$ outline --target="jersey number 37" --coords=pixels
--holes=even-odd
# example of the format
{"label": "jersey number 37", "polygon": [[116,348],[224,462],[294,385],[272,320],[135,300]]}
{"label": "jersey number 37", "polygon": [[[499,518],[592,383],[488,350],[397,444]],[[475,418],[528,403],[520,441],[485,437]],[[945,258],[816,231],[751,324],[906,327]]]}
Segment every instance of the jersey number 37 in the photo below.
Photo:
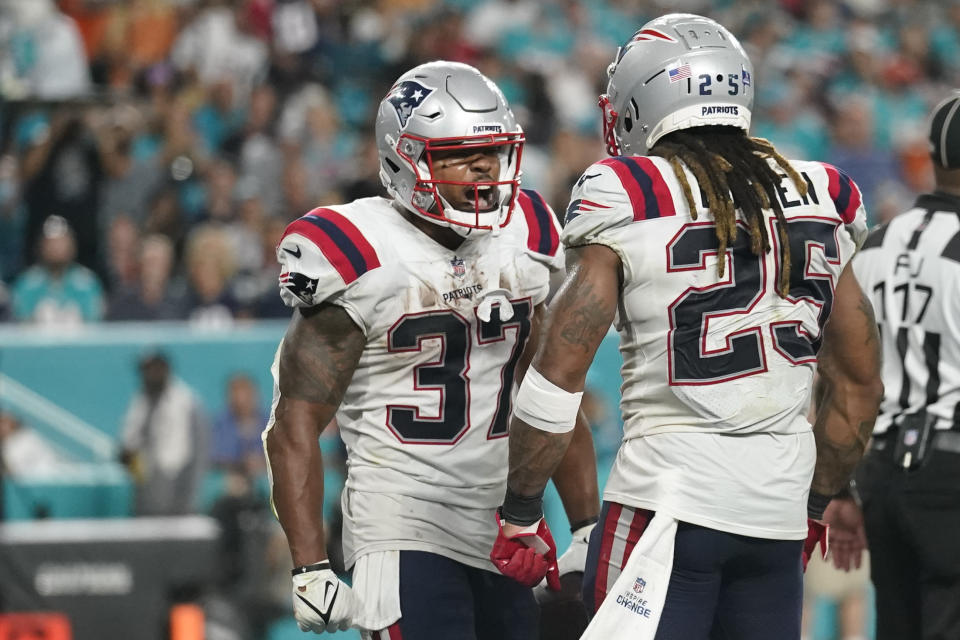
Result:
{"label": "jersey number 37", "polygon": [[[531,300],[512,301],[514,314],[510,321],[502,322],[498,318],[476,324],[476,342],[471,339],[471,322],[453,310],[441,310],[403,316],[388,332],[388,347],[391,352],[418,352],[422,350],[422,341],[430,338],[441,339],[441,353],[437,360],[415,366],[413,373],[415,390],[432,390],[440,392],[440,411],[437,417],[423,417],[419,406],[389,405],[387,409],[387,426],[403,443],[426,444],[454,444],[470,427],[470,386],[467,374],[472,350],[506,340],[508,330],[513,329],[515,341],[509,357],[502,367],[495,414],[487,429],[488,438],[502,437],[507,434],[515,369],[529,335],[532,311]],[[480,398],[484,402],[489,402],[490,398]]]}

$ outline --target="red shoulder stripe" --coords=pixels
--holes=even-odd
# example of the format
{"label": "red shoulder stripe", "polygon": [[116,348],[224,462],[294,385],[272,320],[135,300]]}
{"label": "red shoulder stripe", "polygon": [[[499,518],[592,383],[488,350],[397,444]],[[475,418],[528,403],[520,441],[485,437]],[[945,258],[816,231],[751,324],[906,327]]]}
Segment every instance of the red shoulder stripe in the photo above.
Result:
{"label": "red shoulder stripe", "polygon": [[600,163],[613,169],[629,197],[634,214],[634,221],[676,215],[672,195],[659,170],[649,158],[619,156],[603,159]]}
{"label": "red shoulder stripe", "polygon": [[284,236],[294,233],[300,234],[316,245],[341,276],[347,285],[365,273],[380,266],[376,251],[355,225],[342,215],[330,209],[318,208],[293,222],[287,227]]}
{"label": "red shoulder stripe", "polygon": [[851,223],[854,219],[858,210],[862,203],[862,195],[856,183],[844,172],[835,166],[825,163],[821,163],[825,170],[828,177],[828,192],[835,205],[836,210],[845,224]]}

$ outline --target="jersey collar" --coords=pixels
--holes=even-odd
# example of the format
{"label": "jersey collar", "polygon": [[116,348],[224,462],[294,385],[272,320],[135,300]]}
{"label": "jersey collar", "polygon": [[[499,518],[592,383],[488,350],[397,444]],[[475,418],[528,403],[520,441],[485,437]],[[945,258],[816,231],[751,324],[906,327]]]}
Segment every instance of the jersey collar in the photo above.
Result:
{"label": "jersey collar", "polygon": [[960,197],[940,191],[934,191],[936,192],[920,195],[916,202],[916,207],[937,211],[948,211],[960,214]]}

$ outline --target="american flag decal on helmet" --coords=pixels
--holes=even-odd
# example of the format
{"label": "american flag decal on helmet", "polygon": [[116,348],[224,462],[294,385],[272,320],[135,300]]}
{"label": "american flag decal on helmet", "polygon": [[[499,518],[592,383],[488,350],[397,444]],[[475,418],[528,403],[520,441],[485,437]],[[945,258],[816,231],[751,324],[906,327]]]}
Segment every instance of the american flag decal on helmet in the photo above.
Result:
{"label": "american flag decal on helmet", "polygon": [[689,64],[681,61],[678,61],[667,68],[670,83],[674,83],[683,79],[691,77],[691,68]]}

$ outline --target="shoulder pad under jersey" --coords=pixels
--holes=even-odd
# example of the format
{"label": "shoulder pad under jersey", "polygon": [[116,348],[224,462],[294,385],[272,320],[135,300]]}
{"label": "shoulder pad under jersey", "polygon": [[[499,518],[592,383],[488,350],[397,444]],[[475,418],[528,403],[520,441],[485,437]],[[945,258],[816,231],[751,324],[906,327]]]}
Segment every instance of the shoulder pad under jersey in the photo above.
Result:
{"label": "shoulder pad under jersey", "polygon": [[554,268],[558,260],[558,251],[560,243],[560,228],[559,221],[544,197],[534,189],[521,189],[517,197],[517,205],[514,211],[514,215],[519,214],[523,216],[526,228],[526,251],[535,260],[545,263]]}
{"label": "shoulder pad under jersey", "polygon": [[317,208],[288,225],[277,247],[277,258],[281,265],[280,285],[281,297],[288,306],[313,306],[342,293],[366,273],[379,267],[380,263],[377,253],[370,242],[347,216],[330,208]]}
{"label": "shoulder pad under jersey", "polygon": [[820,165],[825,172],[829,195],[837,213],[844,223],[846,230],[859,250],[868,235],[867,216],[864,206],[861,192],[857,184],[842,170],[830,164],[821,162]]}
{"label": "shoulder pad under jersey", "polygon": [[664,175],[664,171],[670,171],[669,166],[659,159],[640,156],[619,156],[604,159],[591,165],[576,183],[572,191],[571,200],[566,212],[562,237],[564,243],[567,247],[593,243],[604,230],[616,228],[638,221],[676,215],[673,197]]}

